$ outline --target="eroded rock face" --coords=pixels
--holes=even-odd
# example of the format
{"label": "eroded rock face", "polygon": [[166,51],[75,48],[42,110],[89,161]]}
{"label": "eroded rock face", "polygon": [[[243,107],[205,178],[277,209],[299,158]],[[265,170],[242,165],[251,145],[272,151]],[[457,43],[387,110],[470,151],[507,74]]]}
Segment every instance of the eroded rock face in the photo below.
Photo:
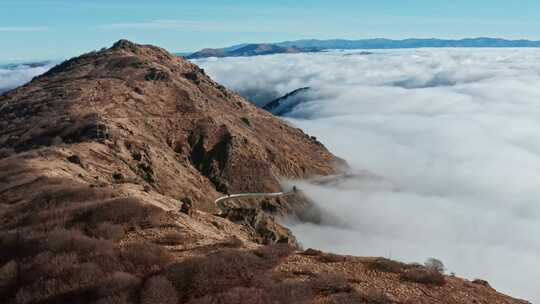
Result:
{"label": "eroded rock face", "polygon": [[255,241],[262,244],[268,244],[285,243],[294,246],[298,246],[296,239],[290,230],[278,224],[272,215],[265,213],[261,208],[230,208],[225,210],[221,216],[235,223],[246,226],[250,231],[250,233]]}

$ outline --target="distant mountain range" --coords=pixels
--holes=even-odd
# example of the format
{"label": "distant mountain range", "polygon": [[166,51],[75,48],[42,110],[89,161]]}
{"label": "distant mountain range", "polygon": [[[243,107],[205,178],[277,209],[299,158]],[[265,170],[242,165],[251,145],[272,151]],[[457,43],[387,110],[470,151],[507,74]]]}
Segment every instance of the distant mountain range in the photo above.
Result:
{"label": "distant mountain range", "polygon": [[207,48],[187,56],[188,59],[204,58],[209,57],[231,57],[265,55],[287,53],[316,52],[331,49],[391,49],[414,48],[423,48],[430,47],[434,48],[455,47],[461,47],[465,48],[474,47],[492,47],[496,48],[505,47],[540,47],[540,41],[522,40],[510,40],[504,39],[480,37],[482,38],[470,38],[457,40],[441,39],[412,39],[396,40],[379,38],[373,39],[351,40],[340,39],[324,40],[311,39],[305,40],[288,41],[276,43],[246,44],[241,44],[225,48]]}
{"label": "distant mountain range", "polygon": [[316,52],[322,50],[316,47],[283,46],[276,44],[263,43],[261,44],[244,44],[218,49],[207,48],[187,56],[188,59],[192,59],[212,57],[231,57],[252,56],[287,53],[295,53]]}

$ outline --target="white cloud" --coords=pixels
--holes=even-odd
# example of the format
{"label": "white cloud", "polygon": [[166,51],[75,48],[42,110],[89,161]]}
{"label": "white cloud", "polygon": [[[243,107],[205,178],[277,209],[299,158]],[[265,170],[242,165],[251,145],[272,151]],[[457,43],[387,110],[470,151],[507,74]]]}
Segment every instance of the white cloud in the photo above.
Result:
{"label": "white cloud", "polygon": [[312,196],[320,207],[337,216],[347,225],[317,225],[302,223],[289,223],[304,246],[350,254],[387,256],[406,261],[421,261],[432,256],[442,259],[450,270],[469,278],[485,278],[498,289],[514,296],[540,300],[540,292],[536,286],[540,273],[540,243],[537,238],[540,233],[540,140],[540,51],[536,49],[421,49],[411,50],[375,51],[373,55],[350,54],[355,52],[336,52],[239,58],[208,59],[196,61],[214,78],[261,104],[300,87],[312,86],[305,102],[295,107],[287,119],[317,137],[338,155],[344,157],[355,171],[366,169],[384,178],[379,187],[366,187],[366,180],[352,178],[346,181],[346,186],[324,186],[296,181]]}
{"label": "white cloud", "polygon": [[50,69],[54,64],[52,63],[45,63],[43,64],[39,64],[38,66],[26,64],[20,64],[6,65],[0,66],[0,94],[6,91],[14,88],[24,84],[29,81],[34,77],[43,73]]}

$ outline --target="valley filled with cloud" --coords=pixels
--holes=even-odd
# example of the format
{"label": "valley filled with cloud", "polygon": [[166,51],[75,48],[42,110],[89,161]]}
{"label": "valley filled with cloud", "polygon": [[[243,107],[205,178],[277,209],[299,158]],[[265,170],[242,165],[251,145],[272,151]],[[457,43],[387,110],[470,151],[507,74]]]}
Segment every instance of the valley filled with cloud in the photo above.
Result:
{"label": "valley filled with cloud", "polygon": [[8,64],[0,65],[0,94],[19,86],[29,81],[34,77],[43,73],[50,69],[54,64],[51,62],[41,62],[37,63],[22,63]]}
{"label": "valley filled with cloud", "polygon": [[[540,271],[535,265],[540,258],[540,243],[537,236],[540,232],[540,134],[540,52],[535,49],[414,49],[410,50],[336,51],[320,53],[195,60],[210,76],[261,106],[299,88],[310,87],[282,101],[281,109],[287,109],[284,118],[319,139],[333,152],[348,161],[350,173],[332,182],[286,181],[305,190],[328,217],[319,225],[289,220],[287,224],[304,246],[340,253],[368,256],[382,256],[408,262],[421,262],[430,257],[442,259],[449,271],[468,278],[486,278],[498,290],[528,299],[540,299],[536,284]],[[53,67],[53,62],[0,65],[0,94],[24,83]]]}
{"label": "valley filled with cloud", "polygon": [[383,256],[408,262],[421,262],[430,256],[441,259],[450,271],[470,279],[485,278],[498,290],[520,297],[539,300],[540,292],[537,286],[540,270],[536,265],[540,257],[540,111],[540,51],[533,49],[414,49],[410,50],[383,50],[370,53],[355,51],[334,51],[322,53],[196,60],[211,77],[261,105],[301,87],[311,87],[284,101],[292,106],[284,118],[321,140],[333,153],[347,160],[352,174],[334,183],[319,184],[293,181],[333,218],[320,225],[292,221],[288,224],[304,246],[342,253],[369,256]]}

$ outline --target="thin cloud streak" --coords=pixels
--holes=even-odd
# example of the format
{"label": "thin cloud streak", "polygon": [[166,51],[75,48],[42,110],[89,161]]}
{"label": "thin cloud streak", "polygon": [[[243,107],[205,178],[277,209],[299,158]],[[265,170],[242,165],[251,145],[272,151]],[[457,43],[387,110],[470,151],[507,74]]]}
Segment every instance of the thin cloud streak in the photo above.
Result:
{"label": "thin cloud streak", "polygon": [[124,29],[133,30],[137,29],[152,30],[173,29],[178,30],[186,30],[201,29],[205,27],[205,24],[200,22],[195,21],[177,20],[152,20],[154,21],[138,22],[127,22],[115,23],[100,25],[96,26],[97,29],[106,30],[115,30]]}
{"label": "thin cloud streak", "polygon": [[210,21],[180,20],[150,20],[152,21],[130,22],[122,22],[98,25],[94,28],[100,30],[170,30],[187,32],[188,31],[213,32],[233,32],[256,33],[278,33],[271,27],[266,27],[258,25],[256,26],[248,26],[244,25],[232,26],[228,23],[222,23]]}

